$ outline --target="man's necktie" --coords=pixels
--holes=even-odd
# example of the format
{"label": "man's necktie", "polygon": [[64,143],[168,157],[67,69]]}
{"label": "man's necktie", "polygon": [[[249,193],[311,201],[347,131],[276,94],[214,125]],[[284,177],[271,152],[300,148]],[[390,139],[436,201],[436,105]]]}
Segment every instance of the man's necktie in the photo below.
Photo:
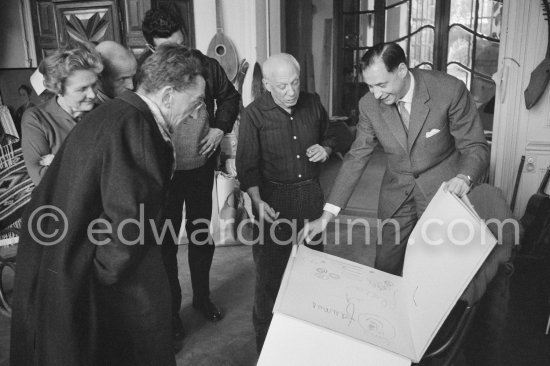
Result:
{"label": "man's necktie", "polygon": [[407,132],[409,128],[410,115],[408,111],[405,106],[405,102],[401,101],[398,101],[397,104],[399,113],[401,117],[402,122],[406,130]]}

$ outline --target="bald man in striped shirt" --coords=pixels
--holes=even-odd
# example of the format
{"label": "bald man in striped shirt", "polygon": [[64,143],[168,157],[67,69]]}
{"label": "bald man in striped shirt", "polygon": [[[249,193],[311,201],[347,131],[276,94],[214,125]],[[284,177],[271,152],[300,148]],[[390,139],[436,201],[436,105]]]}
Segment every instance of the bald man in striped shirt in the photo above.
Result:
{"label": "bald man in striped shirt", "polygon": [[[247,107],[241,118],[236,165],[241,188],[247,191],[251,198],[256,217],[260,217],[264,225],[263,234],[253,246],[253,255],[256,266],[255,299],[253,317],[258,354],[262,348],[272,316],[273,307],[290,253],[298,231],[303,227],[304,221],[318,217],[323,212],[324,196],[318,179],[321,169],[321,164],[326,161],[335,145],[334,137],[328,135],[328,117],[318,95],[300,91],[300,66],[294,57],[288,54],[278,54],[270,57],[263,65],[263,82],[267,91]],[[322,245],[315,245],[313,249],[322,250]]]}

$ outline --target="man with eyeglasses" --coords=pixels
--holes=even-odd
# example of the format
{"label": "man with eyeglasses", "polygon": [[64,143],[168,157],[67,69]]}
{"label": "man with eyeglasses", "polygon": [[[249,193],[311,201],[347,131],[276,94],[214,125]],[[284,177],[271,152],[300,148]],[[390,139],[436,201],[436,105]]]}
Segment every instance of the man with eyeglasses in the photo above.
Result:
{"label": "man with eyeglasses", "polygon": [[[188,257],[193,293],[193,307],[199,311],[210,321],[220,321],[223,315],[216,305],[210,300],[209,283],[209,275],[215,247],[208,231],[212,208],[212,190],[220,143],[224,134],[231,132],[239,111],[240,96],[217,61],[204,55],[199,50],[190,50],[200,60],[203,70],[202,74],[206,82],[205,99],[197,102],[200,109],[197,119],[188,118],[173,132],[172,139],[175,145],[177,166],[170,189],[165,211],[166,217],[172,223],[177,237],[180,230],[184,202],[187,216],[185,226],[189,240]],[[149,49],[138,60],[139,65],[152,54],[158,46],[164,43],[184,44],[182,22],[171,13],[161,8],[149,10],[145,15],[142,30]],[[177,240],[173,235],[164,235],[162,253],[170,284],[172,297],[172,326],[175,349],[180,348],[184,333],[183,325],[179,315],[182,298],[178,274],[177,253],[178,249]]]}
{"label": "man with eyeglasses", "polygon": [[[300,65],[293,56],[284,53],[271,56],[263,65],[263,82],[267,91],[248,106],[242,114],[237,151],[236,165],[241,188],[247,191],[251,198],[256,216],[266,224],[258,241],[252,248],[256,271],[256,278],[253,320],[256,336],[257,352],[261,351],[272,317],[273,306],[276,298],[296,234],[303,226],[305,220],[314,219],[322,213],[324,197],[318,178],[321,170],[321,163],[327,160],[335,145],[335,138],[328,134],[328,117],[318,95],[300,91]],[[318,250],[324,249],[320,244],[310,246]]]}

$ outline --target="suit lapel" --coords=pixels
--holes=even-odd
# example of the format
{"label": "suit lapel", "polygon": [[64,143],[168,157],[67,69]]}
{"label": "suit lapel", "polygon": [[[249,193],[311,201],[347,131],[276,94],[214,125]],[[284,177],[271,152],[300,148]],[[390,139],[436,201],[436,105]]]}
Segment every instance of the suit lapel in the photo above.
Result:
{"label": "suit lapel", "polygon": [[419,74],[412,70],[415,80],[415,88],[413,96],[410,119],[408,138],[408,151],[410,151],[423,127],[430,109],[426,104],[430,97],[424,81]]}
{"label": "suit lapel", "polygon": [[407,151],[407,136],[399,115],[398,111],[395,105],[387,105],[381,102],[380,101],[380,105],[382,110],[382,115],[388,127],[405,151]]}

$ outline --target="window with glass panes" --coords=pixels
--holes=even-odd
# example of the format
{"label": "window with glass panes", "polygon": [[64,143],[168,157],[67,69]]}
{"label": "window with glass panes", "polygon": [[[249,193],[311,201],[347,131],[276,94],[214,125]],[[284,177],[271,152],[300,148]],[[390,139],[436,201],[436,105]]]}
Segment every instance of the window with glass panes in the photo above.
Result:
{"label": "window with glass panes", "polygon": [[502,0],[335,0],[335,12],[337,21],[338,51],[335,82],[335,110],[356,120],[358,115],[357,102],[368,89],[364,83],[358,66],[362,55],[372,46],[381,42],[397,42],[404,48],[409,60],[409,67],[431,69],[444,71],[464,81],[470,90],[480,110],[480,114],[486,113],[484,124],[486,129],[490,130],[492,125],[492,105],[494,101],[495,85],[491,77],[497,70],[502,8]]}

